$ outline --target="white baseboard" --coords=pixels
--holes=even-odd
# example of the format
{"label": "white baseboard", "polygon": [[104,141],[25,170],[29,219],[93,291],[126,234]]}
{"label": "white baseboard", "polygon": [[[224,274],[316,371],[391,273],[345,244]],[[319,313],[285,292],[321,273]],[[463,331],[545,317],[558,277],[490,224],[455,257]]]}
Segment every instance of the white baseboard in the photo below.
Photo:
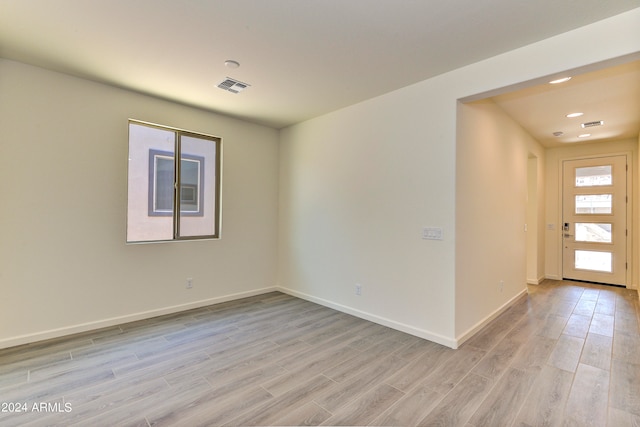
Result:
{"label": "white baseboard", "polygon": [[290,289],[276,286],[244,292],[167,307],[111,318],[18,336],[0,340],[0,349],[36,342],[118,325],[131,322],[179,312],[263,294],[275,291],[279,291],[306,300],[379,324],[455,349],[479,330],[507,309],[516,301],[526,293],[526,289],[507,302],[497,310],[456,339],[451,338],[422,329],[327,300]]}
{"label": "white baseboard", "polygon": [[348,314],[403,332],[455,349],[457,348],[457,344],[456,340],[425,330],[398,322],[376,315],[337,303],[283,287],[277,287],[277,290],[290,295]]}
{"label": "white baseboard", "polygon": [[527,279],[527,284],[532,285],[538,285],[544,281],[546,277],[542,276],[536,279]]}
{"label": "white baseboard", "polygon": [[457,338],[456,342],[458,346],[462,345],[464,342],[470,338],[481,329],[505,311],[510,307],[518,300],[528,293],[527,289],[524,289],[500,307],[495,311],[472,327]]}
{"label": "white baseboard", "polygon": [[134,321],[141,320],[207,306],[258,295],[279,290],[275,287],[270,287],[213,298],[157,309],[116,317],[55,329],[24,335],[9,338],[0,340],[0,349],[64,336],[118,325]]}

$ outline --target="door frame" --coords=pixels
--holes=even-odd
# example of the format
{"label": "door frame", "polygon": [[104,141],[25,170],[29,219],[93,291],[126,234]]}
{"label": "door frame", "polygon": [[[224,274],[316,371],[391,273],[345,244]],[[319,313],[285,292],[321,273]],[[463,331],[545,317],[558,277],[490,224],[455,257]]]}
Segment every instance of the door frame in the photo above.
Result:
{"label": "door frame", "polygon": [[[634,203],[633,180],[633,163],[634,159],[632,151],[623,151],[621,152],[607,152],[578,156],[562,157],[558,159],[558,205],[556,234],[557,232],[560,237],[563,232],[562,228],[563,212],[563,167],[564,161],[591,159],[613,156],[625,156],[627,163],[627,201],[626,205],[627,213],[626,261],[627,265],[625,280],[625,288],[633,288],[633,281],[635,264],[633,261],[634,257],[632,252],[634,236],[634,220],[632,207]],[[560,267],[559,272],[559,278],[563,279],[563,247],[564,241],[561,236],[558,241],[558,247],[557,262]]]}

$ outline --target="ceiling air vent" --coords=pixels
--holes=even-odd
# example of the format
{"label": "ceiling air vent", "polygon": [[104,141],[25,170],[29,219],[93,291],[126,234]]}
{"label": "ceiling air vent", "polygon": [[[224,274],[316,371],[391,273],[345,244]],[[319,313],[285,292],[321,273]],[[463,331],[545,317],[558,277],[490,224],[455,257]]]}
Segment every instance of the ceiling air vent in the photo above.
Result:
{"label": "ceiling air vent", "polygon": [[604,124],[605,123],[601,120],[599,121],[595,121],[583,123],[581,124],[582,128],[586,128],[600,126]]}
{"label": "ceiling air vent", "polygon": [[217,87],[228,91],[236,94],[240,92],[250,86],[250,85],[228,77],[218,84]]}

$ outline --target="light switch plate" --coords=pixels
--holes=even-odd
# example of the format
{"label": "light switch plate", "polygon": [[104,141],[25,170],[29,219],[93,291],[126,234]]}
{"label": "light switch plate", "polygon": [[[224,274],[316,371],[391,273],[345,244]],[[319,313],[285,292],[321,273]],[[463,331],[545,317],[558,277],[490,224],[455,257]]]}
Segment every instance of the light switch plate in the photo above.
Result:
{"label": "light switch plate", "polygon": [[423,239],[432,240],[443,240],[443,229],[439,227],[424,227],[422,231],[422,237]]}

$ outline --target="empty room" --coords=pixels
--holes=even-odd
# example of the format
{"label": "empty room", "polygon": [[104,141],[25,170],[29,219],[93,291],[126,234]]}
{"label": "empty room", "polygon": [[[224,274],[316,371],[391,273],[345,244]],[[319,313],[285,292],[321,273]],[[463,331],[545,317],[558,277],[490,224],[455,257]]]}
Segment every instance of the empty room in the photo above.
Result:
{"label": "empty room", "polygon": [[430,425],[493,426],[557,425],[630,426],[640,424],[640,192],[640,0],[515,2],[507,0],[445,2],[374,0],[165,0],[0,0],[0,422],[3,426]]}

